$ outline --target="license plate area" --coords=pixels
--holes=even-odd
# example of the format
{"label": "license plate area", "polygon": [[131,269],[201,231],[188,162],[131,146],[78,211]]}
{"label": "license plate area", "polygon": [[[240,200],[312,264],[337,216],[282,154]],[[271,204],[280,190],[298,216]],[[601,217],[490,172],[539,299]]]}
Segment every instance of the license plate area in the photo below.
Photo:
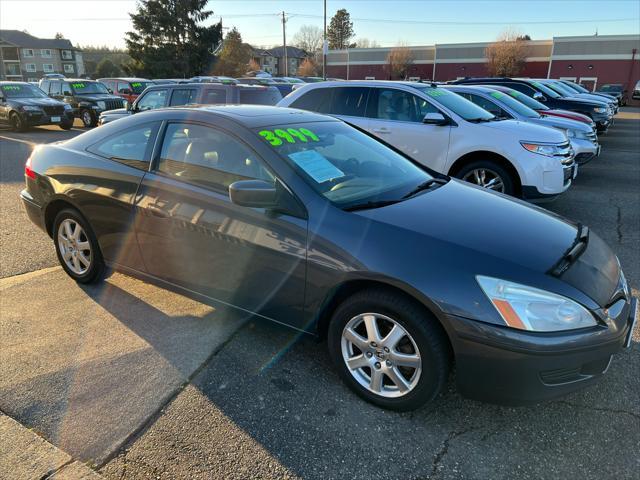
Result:
{"label": "license plate area", "polygon": [[61,117],[59,116],[52,116],[51,119],[52,122],[59,122],[61,121]]}

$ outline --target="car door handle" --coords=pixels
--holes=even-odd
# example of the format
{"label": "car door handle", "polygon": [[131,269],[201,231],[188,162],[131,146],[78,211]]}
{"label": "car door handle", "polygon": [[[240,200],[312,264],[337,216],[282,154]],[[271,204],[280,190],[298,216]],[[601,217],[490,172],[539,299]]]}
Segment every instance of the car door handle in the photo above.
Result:
{"label": "car door handle", "polygon": [[148,206],[147,208],[150,213],[155,216],[161,218],[165,219],[169,217],[168,212],[165,211],[157,207],[152,206]]}
{"label": "car door handle", "polygon": [[381,128],[375,129],[374,127],[373,132],[376,133],[385,134],[390,133],[390,130],[386,128]]}

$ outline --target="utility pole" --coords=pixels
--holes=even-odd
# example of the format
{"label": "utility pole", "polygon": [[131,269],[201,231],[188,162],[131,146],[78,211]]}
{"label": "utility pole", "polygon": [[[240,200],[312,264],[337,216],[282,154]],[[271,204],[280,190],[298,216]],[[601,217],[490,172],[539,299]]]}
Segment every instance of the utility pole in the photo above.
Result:
{"label": "utility pole", "polygon": [[322,71],[323,79],[326,80],[326,73],[327,53],[328,49],[327,40],[327,24],[326,20],[327,4],[326,0],[324,0],[324,23],[323,46],[323,66]]}
{"label": "utility pole", "polygon": [[284,76],[288,76],[288,58],[286,40],[286,18],[285,13],[286,12],[282,11],[282,19],[283,35],[283,39],[284,61]]}

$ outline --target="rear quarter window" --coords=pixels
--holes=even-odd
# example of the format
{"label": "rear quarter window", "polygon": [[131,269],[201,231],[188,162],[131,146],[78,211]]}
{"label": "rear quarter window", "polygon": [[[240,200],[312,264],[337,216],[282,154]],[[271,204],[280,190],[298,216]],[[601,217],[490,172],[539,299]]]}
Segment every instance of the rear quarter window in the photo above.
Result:
{"label": "rear quarter window", "polygon": [[332,98],[333,89],[329,88],[316,88],[310,90],[302,95],[290,104],[290,108],[296,108],[321,113],[328,113]]}

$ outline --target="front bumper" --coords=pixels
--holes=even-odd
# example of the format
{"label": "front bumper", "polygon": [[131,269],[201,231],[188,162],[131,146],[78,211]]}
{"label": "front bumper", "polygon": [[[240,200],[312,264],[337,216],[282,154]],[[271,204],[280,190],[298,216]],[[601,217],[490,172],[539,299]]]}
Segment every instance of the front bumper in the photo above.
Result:
{"label": "front bumper", "polygon": [[609,127],[613,124],[613,117],[609,115],[593,115],[592,119],[595,122],[597,131],[599,132],[603,132],[607,131]]}
{"label": "front bumper", "polygon": [[582,165],[599,156],[600,152],[600,144],[589,140],[572,138],[571,143],[573,149],[575,153],[575,160],[577,164]]}
{"label": "front bumper", "polygon": [[72,110],[66,110],[59,115],[49,115],[43,112],[34,112],[30,111],[24,112],[21,115],[25,122],[28,126],[51,125],[58,125],[62,123],[73,123],[74,118]]}
{"label": "front bumper", "polygon": [[572,332],[544,333],[531,333],[449,315],[449,325],[453,331],[452,338],[456,360],[456,378],[458,391],[467,397],[499,404],[516,405],[532,404],[552,399],[585,387],[593,383],[607,371],[613,354],[620,352],[631,340],[633,325],[637,315],[637,299],[633,298],[615,320],[609,319],[606,325]]}

